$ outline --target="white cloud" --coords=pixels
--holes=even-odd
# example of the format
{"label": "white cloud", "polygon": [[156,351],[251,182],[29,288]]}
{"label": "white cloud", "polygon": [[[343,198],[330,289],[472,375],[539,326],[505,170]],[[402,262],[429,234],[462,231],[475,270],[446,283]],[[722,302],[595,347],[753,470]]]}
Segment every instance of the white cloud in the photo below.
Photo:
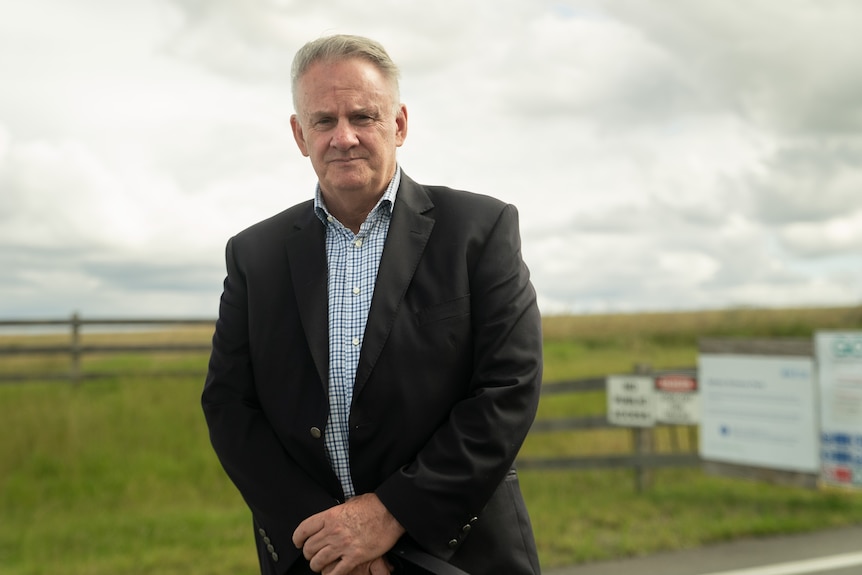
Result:
{"label": "white cloud", "polygon": [[789,132],[808,133],[856,132],[862,125],[862,80],[856,72],[855,58],[862,48],[862,38],[856,32],[860,6],[851,0],[823,2],[751,0],[743,6],[721,0],[690,2],[683,0],[658,0],[651,2],[632,0],[609,0],[601,4],[611,15],[635,27],[683,65],[690,85],[751,121]]}
{"label": "white cloud", "polygon": [[833,218],[825,222],[810,223],[806,222],[792,224],[783,229],[779,236],[784,245],[791,251],[803,257],[836,256],[843,254],[858,256],[862,253],[862,209],[842,216]]}
{"label": "white cloud", "polygon": [[795,139],[783,142],[782,147],[766,158],[765,170],[750,181],[750,190],[752,207],[756,216],[766,222],[776,224],[825,221],[837,216],[842,216],[862,206],[859,190],[862,185],[862,139],[841,136],[823,142],[820,138]]}
{"label": "white cloud", "polygon": [[402,68],[402,95],[410,113],[410,136],[398,155],[406,171],[416,179],[491,194],[518,205],[525,253],[545,311],[594,311],[767,305],[860,303],[862,292],[859,185],[862,181],[862,76],[856,73],[862,42],[854,31],[862,11],[857,2],[750,1],[743,7],[720,0],[573,0],[514,3],[489,0],[416,4],[390,1],[317,3],[285,0],[140,0],[122,3],[0,0],[0,77],[9,79],[0,93],[0,263],[7,272],[0,284],[0,316],[65,314],[75,309],[92,314],[213,315],[220,289],[223,244],[231,234],[311,195],[315,176],[289,135],[289,68],[294,51],[307,39],[337,31],[364,34],[380,39]]}

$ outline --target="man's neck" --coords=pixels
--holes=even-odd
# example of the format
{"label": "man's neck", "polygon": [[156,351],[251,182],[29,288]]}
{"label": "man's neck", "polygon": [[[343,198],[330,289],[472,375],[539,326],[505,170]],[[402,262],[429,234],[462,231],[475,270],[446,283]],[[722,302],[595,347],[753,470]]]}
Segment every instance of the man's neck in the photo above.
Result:
{"label": "man's neck", "polygon": [[334,217],[343,225],[355,233],[358,233],[361,226],[365,221],[371,211],[385,192],[385,188],[375,195],[358,194],[350,197],[350,201],[343,201],[343,197],[334,197],[323,190],[321,192],[328,211]]}

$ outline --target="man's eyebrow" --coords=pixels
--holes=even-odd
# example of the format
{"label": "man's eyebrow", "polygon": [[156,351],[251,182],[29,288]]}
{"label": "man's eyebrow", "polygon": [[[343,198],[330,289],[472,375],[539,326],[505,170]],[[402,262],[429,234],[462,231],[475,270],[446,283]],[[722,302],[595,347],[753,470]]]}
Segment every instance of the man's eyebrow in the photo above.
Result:
{"label": "man's eyebrow", "polygon": [[379,113],[379,109],[376,107],[363,107],[352,111],[351,115],[356,115],[377,116]]}
{"label": "man's eyebrow", "polygon": [[[380,115],[380,108],[375,106],[368,107],[362,107],[347,111],[349,116],[355,116],[362,115],[376,117]],[[311,120],[317,120],[323,118],[335,117],[338,113],[322,110],[315,111],[306,113],[306,117]]]}

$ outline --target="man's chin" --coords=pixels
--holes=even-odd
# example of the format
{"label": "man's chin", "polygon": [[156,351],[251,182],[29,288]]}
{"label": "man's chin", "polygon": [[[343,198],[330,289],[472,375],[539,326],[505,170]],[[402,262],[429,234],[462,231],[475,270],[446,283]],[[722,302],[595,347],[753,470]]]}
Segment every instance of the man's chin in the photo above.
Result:
{"label": "man's chin", "polygon": [[336,177],[327,178],[325,189],[338,190],[346,192],[355,192],[365,190],[372,186],[372,178],[366,174],[354,173],[356,174],[341,174]]}

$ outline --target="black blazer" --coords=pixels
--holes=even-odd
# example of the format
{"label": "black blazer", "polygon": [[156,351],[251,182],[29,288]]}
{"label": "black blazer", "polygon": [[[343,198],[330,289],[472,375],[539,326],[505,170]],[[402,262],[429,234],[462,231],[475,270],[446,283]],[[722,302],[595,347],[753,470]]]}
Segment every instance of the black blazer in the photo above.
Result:
{"label": "black blazer", "polygon": [[[540,316],[528,271],[522,260],[516,208],[486,196],[418,184],[402,174],[361,348],[349,421],[351,472],[357,493],[375,492],[421,548],[474,574],[540,572],[530,524],[512,464],[534,417],[538,401],[542,366]],[[303,519],[343,501],[342,489],[326,458],[322,435],[328,416],[327,268],[324,227],[315,214],[310,200],[257,224],[230,239],[226,251],[227,272],[202,402],[215,451],[253,513],[263,573],[284,573],[300,554],[291,541],[292,532]]]}

